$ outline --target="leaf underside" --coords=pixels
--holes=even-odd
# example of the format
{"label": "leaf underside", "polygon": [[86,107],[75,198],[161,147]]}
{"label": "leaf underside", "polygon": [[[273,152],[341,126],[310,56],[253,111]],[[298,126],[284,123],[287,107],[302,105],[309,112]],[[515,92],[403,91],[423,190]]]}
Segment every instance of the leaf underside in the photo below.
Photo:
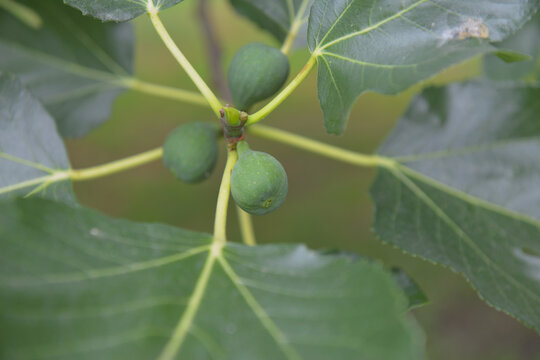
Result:
{"label": "leaf underside", "polygon": [[540,175],[540,126],[538,119],[540,112],[540,89],[518,86],[500,87],[488,82],[475,82],[428,90],[414,100],[410,108],[380,150],[380,154],[394,158],[396,165],[381,168],[371,191],[376,207],[374,230],[381,239],[434,262],[446,265],[464,275],[488,303],[539,330],[540,324],[540,220],[540,193],[538,186]]}
{"label": "leaf underside", "polygon": [[503,40],[521,27],[538,8],[540,0],[525,1],[519,0],[506,1],[503,8],[500,3],[463,0],[316,0],[311,10],[308,32],[309,48],[318,59],[318,91],[328,133],[339,134],[343,132],[352,107],[358,96],[367,91],[389,94],[398,93],[452,65],[474,56],[496,50],[490,43]]}
{"label": "leaf underside", "polygon": [[[68,157],[62,140],[59,136],[54,121],[38,101],[24,88],[19,80],[13,75],[0,73],[0,190],[5,187],[48,175],[41,167],[53,170],[70,168]],[[48,186],[41,191],[40,195],[60,201],[72,203],[75,201],[69,180]],[[30,187],[9,192],[5,194],[0,194],[0,199],[28,194],[34,188]]]}
{"label": "leaf underside", "polygon": [[65,4],[72,6],[80,10],[84,15],[88,15],[104,21],[112,21],[121,22],[131,20],[146,13],[147,13],[149,1],[151,1],[154,7],[158,10],[164,10],[183,1],[184,0],[63,0]]}
{"label": "leaf underside", "polygon": [[129,24],[104,24],[88,17],[84,17],[80,12],[63,4],[61,0],[21,0],[20,3],[36,11],[43,21],[42,28],[33,29],[3,10],[0,11],[0,70],[17,74],[23,82],[39,99],[56,120],[61,135],[65,137],[78,137],[86,134],[109,117],[114,100],[126,87],[125,79],[130,78],[133,71],[134,44],[132,29]]}
{"label": "leaf underside", "polygon": [[540,79],[540,40],[540,12],[518,32],[506,40],[496,45],[501,48],[519,52],[527,55],[531,58],[523,62],[512,64],[507,64],[495,56],[491,55],[487,55],[484,60],[484,70],[485,76],[492,80],[507,82],[519,81],[529,83],[537,83]]}
{"label": "leaf underside", "polygon": [[[0,237],[2,249],[0,256],[0,359],[152,359],[164,354],[162,358],[203,359],[377,359],[422,359],[421,341],[416,329],[405,317],[407,302],[391,275],[378,264],[362,260],[351,261],[341,256],[323,255],[300,246],[282,245],[251,247],[228,244],[217,258],[210,257],[211,236],[156,224],[140,224],[111,219],[90,210],[76,208],[35,198],[27,200],[14,200],[0,204]],[[203,290],[197,298],[195,289]]]}
{"label": "leaf underside", "polygon": [[278,41],[283,41],[289,32],[290,28],[303,0],[230,0],[236,11],[258,25],[263,29],[270,32]]}

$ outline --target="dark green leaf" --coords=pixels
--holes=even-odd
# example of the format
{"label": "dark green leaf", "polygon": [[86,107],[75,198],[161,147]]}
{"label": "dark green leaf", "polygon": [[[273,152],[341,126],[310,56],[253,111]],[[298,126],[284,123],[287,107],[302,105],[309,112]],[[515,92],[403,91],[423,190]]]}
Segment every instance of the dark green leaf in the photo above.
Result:
{"label": "dark green leaf", "polygon": [[407,301],[388,272],[372,262],[354,261],[311,251],[302,246],[280,245],[253,247],[230,244],[212,257],[210,235],[188,232],[168,226],[143,224],[111,219],[92,211],[37,199],[0,203],[0,244],[2,248],[0,266],[0,352],[2,359],[16,360],[32,358],[65,359],[204,359],[267,360],[288,359],[417,360],[422,358],[422,345],[415,327],[406,318]]}
{"label": "dark green leaf", "polygon": [[318,60],[319,74],[319,97],[324,113],[326,127],[329,133],[339,134],[343,132],[352,106],[359,95],[367,91],[394,94],[402,91],[414,84],[431,76],[452,65],[477,55],[496,50],[490,43],[503,40],[523,25],[539,6],[540,0],[508,0],[503,7],[500,3],[487,1],[482,2],[467,0],[382,0],[378,1],[364,0],[316,0],[312,8],[309,23],[308,41],[311,50]]}
{"label": "dark green leaf", "polygon": [[540,124],[537,119],[540,112],[540,89],[514,86],[498,88],[492,83],[478,82],[428,90],[414,100],[409,110],[380,150],[381,154],[393,158],[394,162],[382,167],[372,190],[376,208],[374,229],[381,239],[432,261],[446,265],[463,274],[487,302],[540,330],[540,222],[532,218],[540,218],[540,191],[538,185],[540,174]]}
{"label": "dark green leaf", "polygon": [[68,137],[82,136],[106,120],[109,116],[112,104],[119,93],[129,85],[133,59],[133,38],[131,26],[127,24],[103,24],[98,21],[82,16],[78,11],[63,5],[61,0],[21,0],[21,3],[34,10],[41,18],[44,24],[38,29],[33,29],[7,12],[0,10],[0,69],[18,74],[23,82],[42,102],[55,119],[61,134]]}
{"label": "dark green leaf", "polygon": [[[44,182],[39,182],[30,187],[26,187],[6,192],[12,186],[41,177],[50,175],[53,170],[71,168],[69,163],[64,145],[57,132],[54,121],[38,101],[26,90],[15,76],[0,72],[0,199],[26,194]],[[74,202],[74,197],[69,180],[51,185],[39,191],[41,195],[52,199],[70,202]]]}
{"label": "dark green leaf", "polygon": [[309,0],[230,0],[235,9],[241,14],[257,24],[263,29],[268,31],[280,41],[284,40],[289,32],[303,1],[311,1]]}
{"label": "dark green leaf", "polygon": [[166,9],[183,1],[184,0],[63,0],[65,3],[81,10],[84,15],[89,15],[104,21],[116,21],[118,22],[131,20],[143,14],[147,13],[148,5],[149,3],[157,9],[162,10]]}
{"label": "dark green leaf", "polygon": [[[400,268],[395,267],[391,270],[395,281],[408,298],[409,308],[410,309],[426,305],[429,301],[417,283],[411,278]],[[375,260],[354,253],[338,250],[328,250],[321,252],[325,255],[340,256],[350,260],[351,261],[373,261]]]}
{"label": "dark green leaf", "polygon": [[527,82],[538,82],[540,78],[540,13],[539,13],[518,32],[506,40],[497,45],[502,48],[520,52],[528,55],[529,59],[524,62],[509,65],[492,55],[486,55],[484,62],[484,71],[487,78],[498,81],[512,81],[519,80]]}

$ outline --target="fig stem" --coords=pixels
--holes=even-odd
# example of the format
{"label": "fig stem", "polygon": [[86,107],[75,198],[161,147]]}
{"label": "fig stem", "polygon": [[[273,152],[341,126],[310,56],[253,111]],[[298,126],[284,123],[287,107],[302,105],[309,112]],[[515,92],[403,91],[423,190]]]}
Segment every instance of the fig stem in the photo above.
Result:
{"label": "fig stem", "polygon": [[333,146],[279,129],[261,125],[249,127],[248,131],[252,135],[271,140],[285,144],[332,159],[358,166],[367,167],[379,167],[393,168],[397,166],[398,162],[391,158],[374,155],[367,155],[352,151]]}
{"label": "fig stem", "polygon": [[230,198],[231,186],[231,177],[232,171],[238,159],[238,155],[234,147],[235,146],[229,146],[227,161],[223,175],[221,185],[219,191],[216,209],[216,213],[214,227],[214,244],[220,248],[224,246],[226,242],[226,230],[228,206]]}
{"label": "fig stem", "polygon": [[238,218],[241,232],[243,241],[246,245],[251,246],[256,246],[256,241],[254,228],[251,215],[243,210],[238,206],[236,206],[237,210]]}
{"label": "fig stem", "polygon": [[162,40],[171,53],[177,61],[186,72],[204,97],[218,118],[220,118],[220,111],[222,107],[222,104],[184,55],[178,47],[166,29],[158,14],[158,11],[153,5],[148,7],[148,13],[155,29]]}
{"label": "fig stem", "polygon": [[317,57],[312,55],[304,67],[292,81],[271,101],[265,106],[261,109],[255,113],[249,116],[246,125],[247,126],[254,124],[264,119],[288,98],[301,83],[305,80],[312,70],[317,62]]}

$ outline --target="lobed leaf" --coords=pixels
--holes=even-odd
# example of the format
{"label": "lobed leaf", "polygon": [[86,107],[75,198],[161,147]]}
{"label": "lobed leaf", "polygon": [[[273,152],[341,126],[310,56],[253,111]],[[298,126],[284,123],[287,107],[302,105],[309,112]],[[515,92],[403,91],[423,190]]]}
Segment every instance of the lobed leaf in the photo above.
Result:
{"label": "lobed leaf", "polygon": [[454,64],[483,53],[496,51],[491,42],[502,41],[521,27],[539,7],[540,0],[509,0],[502,4],[498,2],[459,0],[316,0],[311,10],[308,32],[308,41],[310,49],[318,61],[319,73],[318,87],[319,97],[324,114],[326,128],[329,133],[339,134],[344,131],[351,108],[358,96],[367,91],[373,91],[388,94],[398,93]]}
{"label": "lobed leaf", "polygon": [[164,10],[181,2],[184,0],[63,0],[63,2],[78,9],[85,15],[89,15],[104,21],[112,21],[121,22],[131,20],[148,12],[148,5],[152,6],[158,10]]}
{"label": "lobed leaf", "polygon": [[492,80],[505,82],[520,81],[530,83],[537,83],[540,79],[540,41],[537,40],[540,38],[540,13],[536,13],[538,14],[518,32],[506,40],[496,45],[501,48],[520,52],[529,56],[529,58],[522,62],[514,64],[507,64],[496,57],[488,54],[484,59],[484,73],[486,77]]}
{"label": "lobed leaf", "polygon": [[414,100],[410,108],[380,150],[380,154],[390,157],[394,162],[382,167],[371,191],[376,207],[374,230],[381,239],[432,261],[446,265],[463,274],[487,302],[540,330],[540,223],[540,191],[537,186],[540,176],[540,126],[538,119],[540,112],[540,89],[520,86],[502,87],[489,82],[474,82],[427,90]]}
{"label": "lobed leaf", "polygon": [[0,358],[14,360],[38,357],[53,359],[209,359],[348,359],[393,360],[422,358],[422,342],[415,326],[406,319],[407,301],[390,274],[378,264],[362,260],[352,262],[340,256],[323,255],[300,246],[280,245],[253,247],[229,244],[218,254],[211,252],[211,235],[190,232],[164,225],[135,223],[111,219],[85,208],[76,208],[35,198],[28,200],[14,200],[0,205],[0,242],[3,250],[0,256]]}
{"label": "lobed leaf", "polygon": [[84,135],[103,122],[109,117],[114,100],[129,84],[132,72],[133,60],[133,34],[130,24],[103,24],[97,21],[83,16],[76,10],[64,5],[61,0],[20,0],[22,4],[32,9],[41,17],[42,25],[38,30],[30,27],[4,10],[0,11],[0,70],[16,73],[26,86],[34,93],[56,120],[61,135],[65,137],[76,137]]}
{"label": "lobed leaf", "polygon": [[[0,199],[24,195],[39,187],[42,182],[38,182],[31,187],[15,188],[19,184],[48,175],[53,171],[60,169],[69,169],[70,165],[63,142],[59,136],[54,121],[38,101],[26,90],[15,76],[0,72]],[[70,203],[75,201],[70,181],[56,183],[42,189],[39,194],[49,198]],[[11,186],[13,191],[7,191]]]}

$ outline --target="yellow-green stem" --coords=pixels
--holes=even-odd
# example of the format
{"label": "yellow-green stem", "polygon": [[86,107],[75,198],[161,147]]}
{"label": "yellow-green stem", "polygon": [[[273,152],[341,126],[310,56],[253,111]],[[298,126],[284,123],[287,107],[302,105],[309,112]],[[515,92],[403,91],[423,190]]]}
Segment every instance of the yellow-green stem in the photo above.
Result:
{"label": "yellow-green stem", "polygon": [[209,104],[206,100],[200,93],[151,83],[146,82],[135,78],[129,78],[124,80],[126,87],[139,92],[147,94],[181,101],[194,104],[207,106]]}
{"label": "yellow-green stem", "polygon": [[304,23],[303,17],[309,4],[309,0],[304,0],[301,5],[293,21],[289,32],[282,46],[281,50],[283,54],[288,55],[292,47],[300,29]]}
{"label": "yellow-green stem", "polygon": [[194,83],[206,100],[218,118],[220,117],[220,109],[223,107],[219,100],[186,58],[171,37],[158,15],[158,11],[154,6],[152,1],[148,1],[148,12],[152,23],[154,27],[166,46]]}
{"label": "yellow-green stem", "polygon": [[231,177],[232,171],[238,159],[238,155],[235,149],[229,149],[227,161],[223,175],[218,197],[215,220],[214,233],[214,244],[220,249],[226,242],[226,229],[228,206],[230,197],[231,183]]}
{"label": "yellow-green stem", "polygon": [[[159,148],[120,160],[102,165],[80,170],[70,169],[53,170],[51,174],[8,186],[0,189],[0,195],[6,193],[38,185],[48,184],[47,185],[67,180],[80,181],[90,180],[114,174],[152,162],[161,158],[163,154],[162,148]],[[18,161],[20,163],[24,164],[24,162]]]}
{"label": "yellow-green stem", "polygon": [[249,116],[246,125],[251,125],[256,123],[262,120],[268,116],[272,112],[291,95],[294,90],[302,83],[309,74],[317,62],[316,57],[312,56],[304,67],[296,77],[289,83],[287,87],[280,92],[275,98],[259,111]]}
{"label": "yellow-green stem", "polygon": [[102,165],[85,169],[77,170],[70,170],[70,178],[74,181],[81,181],[94,179],[114,174],[152,162],[159,159],[163,156],[163,148],[159,148],[117,161]]}
{"label": "yellow-green stem", "polygon": [[61,181],[69,179],[69,171],[63,171],[55,173],[50,175],[24,181],[20,183],[7,186],[0,189],[0,195],[30,187],[47,183],[52,183]]}
{"label": "yellow-green stem", "polygon": [[29,7],[12,0],[0,0],[0,7],[5,9],[17,18],[22,22],[28,26],[34,29],[38,29],[44,24],[39,14]]}
{"label": "yellow-green stem", "polygon": [[237,205],[237,211],[242,238],[244,243],[249,246],[255,246],[256,242],[255,233],[252,220],[251,215],[246,212]]}
{"label": "yellow-green stem", "polygon": [[374,155],[365,155],[352,151],[333,146],[282,130],[277,129],[261,125],[256,125],[248,129],[249,134],[275,141],[282,143],[304,150],[343,162],[359,166],[368,167],[375,167],[379,166],[388,167],[394,167],[395,161],[389,158],[381,157]]}

